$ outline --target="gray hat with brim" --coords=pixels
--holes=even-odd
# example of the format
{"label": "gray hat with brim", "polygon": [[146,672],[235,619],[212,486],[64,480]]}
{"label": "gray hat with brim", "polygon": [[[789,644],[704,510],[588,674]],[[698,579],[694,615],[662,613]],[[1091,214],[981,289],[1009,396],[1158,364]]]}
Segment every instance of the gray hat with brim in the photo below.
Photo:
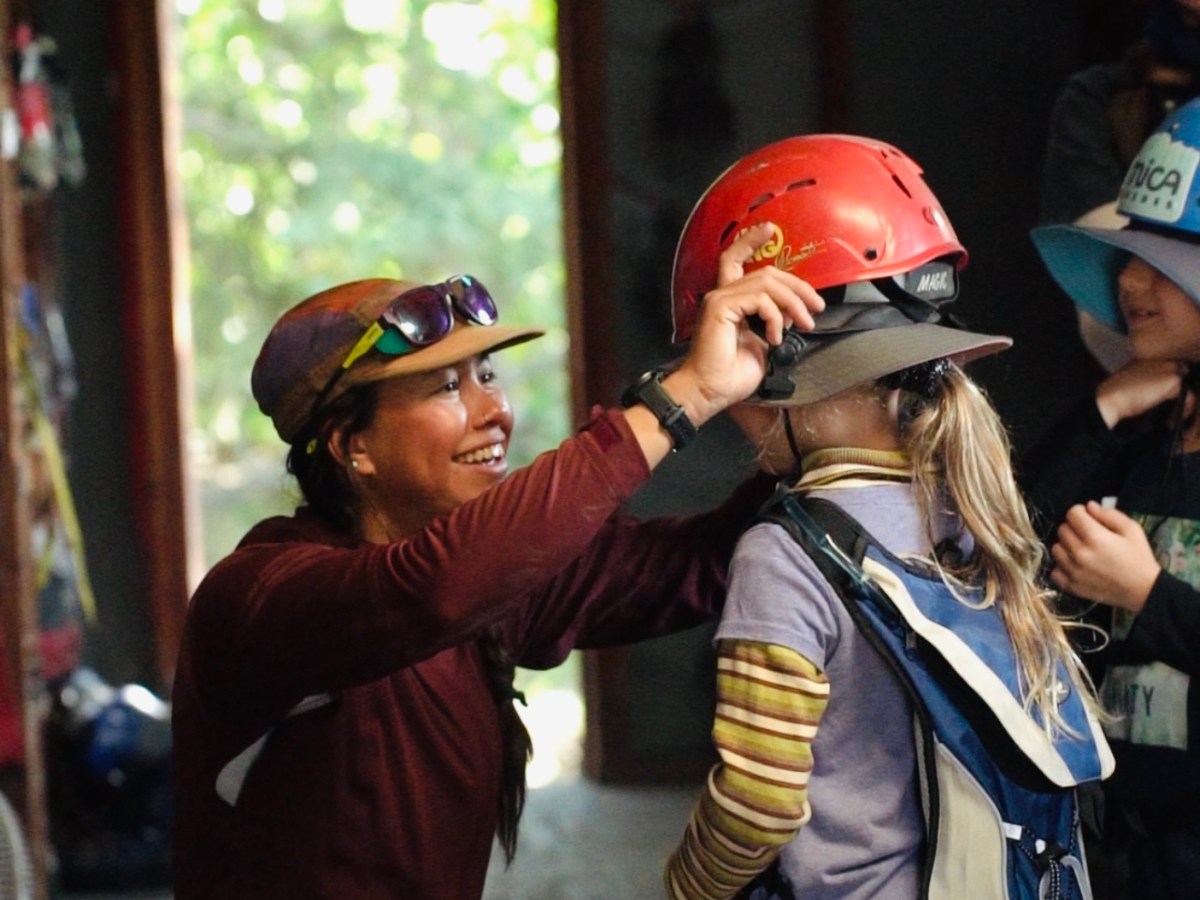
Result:
{"label": "gray hat with brim", "polygon": [[1119,305],[1117,279],[1131,254],[1137,256],[1172,280],[1200,306],[1200,247],[1188,241],[1181,241],[1156,232],[1133,228],[1111,229],[1082,227],[1073,225],[1050,225],[1033,229],[1031,236],[1050,274],[1078,308],[1105,324],[1125,333],[1126,327]]}
{"label": "gray hat with brim", "polygon": [[804,336],[810,341],[795,364],[783,370],[794,381],[795,389],[790,397],[778,399],[751,398],[751,402],[774,406],[804,406],[826,399],[862,383],[870,382],[918,364],[946,357],[959,365],[1007,349],[1013,343],[1010,337],[982,334],[934,324],[914,323],[837,335],[820,335]]}

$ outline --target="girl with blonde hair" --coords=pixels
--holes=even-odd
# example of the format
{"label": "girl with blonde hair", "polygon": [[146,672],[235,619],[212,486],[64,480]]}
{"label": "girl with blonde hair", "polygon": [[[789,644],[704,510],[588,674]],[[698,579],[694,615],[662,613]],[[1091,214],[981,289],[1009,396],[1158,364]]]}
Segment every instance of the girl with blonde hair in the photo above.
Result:
{"label": "girl with blonde hair", "polygon": [[[722,247],[761,220],[774,222],[775,234],[746,264],[782,267],[818,288],[827,303],[811,334],[791,333],[775,351],[759,393],[730,412],[759,450],[759,467],[780,477],[782,515],[772,512],[742,535],[731,564],[730,593],[716,637],[718,696],[713,736],[720,757],[664,876],[672,898],[984,898],[1089,896],[1071,793],[1075,783],[1105,776],[1112,765],[1094,714],[1091,691],[1040,578],[1044,552],[1014,479],[1006,431],[986,396],[961,368],[966,361],[1008,348],[1010,339],[961,330],[948,315],[966,253],[915,163],[889,144],[845,135],[815,135],[775,143],[743,159],[715,182],[692,213],[676,254],[674,293],[676,337],[685,341]],[[929,673],[948,667],[979,691],[948,715],[981,754],[1021,760],[985,769],[1012,794],[978,819],[957,762],[942,759],[954,738],[920,723],[939,715],[921,682],[901,665],[904,656],[922,656]],[[920,632],[906,632],[894,653],[829,573],[847,572]],[[1049,835],[1016,815],[1044,803],[1061,803],[1066,827]],[[810,544],[795,535],[795,523],[824,508]],[[990,638],[973,644],[970,632],[982,629]]]}

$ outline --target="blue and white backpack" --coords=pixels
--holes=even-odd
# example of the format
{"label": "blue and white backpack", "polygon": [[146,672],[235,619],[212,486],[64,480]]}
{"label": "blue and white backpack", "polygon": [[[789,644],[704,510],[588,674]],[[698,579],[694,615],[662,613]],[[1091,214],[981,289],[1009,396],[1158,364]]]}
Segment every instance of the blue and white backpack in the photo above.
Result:
{"label": "blue and white backpack", "polygon": [[[997,607],[978,608],[960,601],[936,573],[923,570],[888,553],[851,517],[830,501],[785,492],[774,499],[761,516],[784,527],[806,550],[844,602],[854,622],[890,666],[911,697],[916,720],[918,763],[927,834],[921,897],[927,900],[1089,900],[1092,896],[1085,863],[1076,787],[1108,777],[1114,762],[1100,728],[1063,667],[1059,670],[1063,696],[1058,710],[1072,733],[1056,731],[1052,738],[1020,698],[1016,655]],[[785,884],[750,895],[787,898]]]}

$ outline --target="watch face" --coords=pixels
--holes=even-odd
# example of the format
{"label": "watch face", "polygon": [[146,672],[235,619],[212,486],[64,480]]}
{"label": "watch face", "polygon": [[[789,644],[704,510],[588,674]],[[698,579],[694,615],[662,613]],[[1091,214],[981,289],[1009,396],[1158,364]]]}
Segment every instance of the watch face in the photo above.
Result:
{"label": "watch face", "polygon": [[[644,396],[646,386],[652,383],[661,382],[663,375],[661,370],[653,369],[642,374],[638,379],[623,392],[621,399],[622,406],[627,408],[641,402],[648,406],[651,405]],[[665,394],[660,390],[660,395]]]}

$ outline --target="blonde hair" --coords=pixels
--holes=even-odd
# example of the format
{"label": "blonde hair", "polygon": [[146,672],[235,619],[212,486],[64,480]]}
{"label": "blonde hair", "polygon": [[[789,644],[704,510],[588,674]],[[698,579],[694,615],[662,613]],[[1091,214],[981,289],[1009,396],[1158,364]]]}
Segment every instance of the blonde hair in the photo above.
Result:
{"label": "blonde hair", "polygon": [[901,441],[912,464],[915,493],[924,519],[931,525],[948,502],[976,543],[976,552],[960,563],[942,562],[939,567],[949,579],[981,588],[983,606],[997,605],[1014,645],[1025,706],[1038,712],[1046,729],[1070,731],[1057,711],[1060,687],[1056,664],[1063,661],[1074,685],[1095,712],[1098,707],[1092,682],[1067,638],[1064,625],[1053,610],[1055,594],[1043,581],[1045,550],[1034,529],[1014,475],[1008,434],[986,394],[956,365],[949,366],[932,400],[902,390],[900,412]]}

